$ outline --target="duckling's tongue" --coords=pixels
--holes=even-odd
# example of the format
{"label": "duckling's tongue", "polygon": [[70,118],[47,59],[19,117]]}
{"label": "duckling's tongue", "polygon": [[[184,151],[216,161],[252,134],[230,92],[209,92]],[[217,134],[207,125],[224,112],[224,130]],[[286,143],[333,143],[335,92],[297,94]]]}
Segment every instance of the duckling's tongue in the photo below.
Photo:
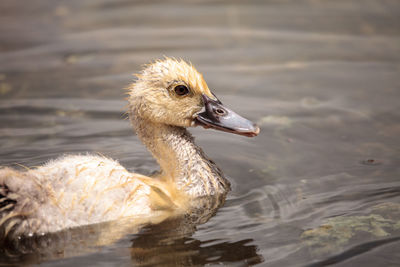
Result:
{"label": "duckling's tongue", "polygon": [[256,136],[260,131],[259,127],[251,121],[244,118],[224,106],[218,99],[214,100],[210,98],[207,95],[203,94],[202,95],[204,107],[204,111],[196,114],[195,121],[195,126],[200,125],[207,129],[210,128],[227,132],[233,133],[250,137]]}

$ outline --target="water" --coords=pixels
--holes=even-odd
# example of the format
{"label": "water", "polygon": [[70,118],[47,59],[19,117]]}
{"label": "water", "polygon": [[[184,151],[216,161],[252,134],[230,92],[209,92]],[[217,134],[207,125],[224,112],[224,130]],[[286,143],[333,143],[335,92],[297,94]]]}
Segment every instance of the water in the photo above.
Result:
{"label": "water", "polygon": [[157,165],[134,135],[124,115],[124,88],[133,80],[132,73],[137,72],[142,64],[165,55],[184,58],[191,61],[204,75],[209,86],[227,106],[262,125],[260,135],[253,139],[198,128],[192,131],[208,155],[219,164],[234,186],[225,203],[208,222],[187,223],[181,220],[174,220],[132,231],[115,240],[107,234],[101,246],[92,240],[92,232],[108,233],[110,227],[90,227],[67,233],[69,238],[60,243],[48,236],[46,248],[35,252],[3,254],[1,264],[40,264],[44,266],[99,266],[198,265],[323,266],[331,264],[342,266],[394,266],[400,264],[400,166],[400,4],[396,1],[278,1],[231,2],[215,1],[174,2],[106,0],[40,1],[23,2],[4,0],[0,5],[0,166],[36,166],[60,155],[74,153],[100,153],[118,160],[128,169],[147,174],[157,171]]}

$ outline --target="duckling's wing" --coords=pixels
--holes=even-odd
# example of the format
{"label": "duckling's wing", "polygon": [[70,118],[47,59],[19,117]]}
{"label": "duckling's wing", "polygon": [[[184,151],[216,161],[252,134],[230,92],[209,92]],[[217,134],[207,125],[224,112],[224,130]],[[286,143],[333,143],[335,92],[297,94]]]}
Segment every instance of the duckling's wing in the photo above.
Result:
{"label": "duckling's wing", "polygon": [[43,193],[40,187],[38,187],[34,179],[29,178],[29,172],[22,172],[8,168],[0,169],[0,241],[12,236],[24,234],[30,232],[36,228],[40,227],[40,222],[32,216],[33,211],[37,209],[40,205],[40,200],[43,199]]}
{"label": "duckling's wing", "polygon": [[9,213],[14,210],[15,206],[17,202],[16,197],[16,195],[12,193],[7,185],[8,184],[0,184],[0,218],[4,216],[1,216]]}

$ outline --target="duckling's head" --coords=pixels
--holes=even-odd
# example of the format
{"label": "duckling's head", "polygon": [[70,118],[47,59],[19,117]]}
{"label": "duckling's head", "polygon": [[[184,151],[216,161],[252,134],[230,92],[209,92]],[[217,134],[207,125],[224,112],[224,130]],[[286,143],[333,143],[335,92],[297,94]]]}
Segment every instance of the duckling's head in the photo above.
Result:
{"label": "duckling's head", "polygon": [[191,65],[182,60],[168,58],[146,65],[144,69],[137,75],[137,80],[129,89],[129,96],[130,112],[132,116],[135,116],[150,122],[182,127],[201,126],[248,136],[256,136],[259,132],[259,128],[252,122],[240,116],[224,106],[209,89],[201,74]]}

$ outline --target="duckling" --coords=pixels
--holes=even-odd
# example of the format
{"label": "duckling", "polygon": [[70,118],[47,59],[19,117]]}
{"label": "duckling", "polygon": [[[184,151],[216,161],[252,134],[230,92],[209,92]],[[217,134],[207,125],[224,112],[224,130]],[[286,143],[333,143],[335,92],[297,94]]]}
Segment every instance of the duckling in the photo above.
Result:
{"label": "duckling", "polygon": [[150,218],[164,211],[184,211],[191,199],[224,195],[230,190],[230,184],[216,164],[205,155],[201,148],[197,146],[187,128],[200,126],[251,137],[256,136],[260,129],[253,123],[230,110],[211,92],[201,74],[191,65],[182,60],[178,60],[167,57],[149,64],[138,74],[135,82],[128,87],[128,114],[132,125],[138,136],[160,165],[160,173],[152,177],[129,172],[116,161],[103,156],[93,155],[83,155],[65,156],[47,163],[43,166],[22,171],[7,167],[0,169],[0,239],[13,238],[55,232],[80,226],[121,219],[125,217],[140,218]]}

